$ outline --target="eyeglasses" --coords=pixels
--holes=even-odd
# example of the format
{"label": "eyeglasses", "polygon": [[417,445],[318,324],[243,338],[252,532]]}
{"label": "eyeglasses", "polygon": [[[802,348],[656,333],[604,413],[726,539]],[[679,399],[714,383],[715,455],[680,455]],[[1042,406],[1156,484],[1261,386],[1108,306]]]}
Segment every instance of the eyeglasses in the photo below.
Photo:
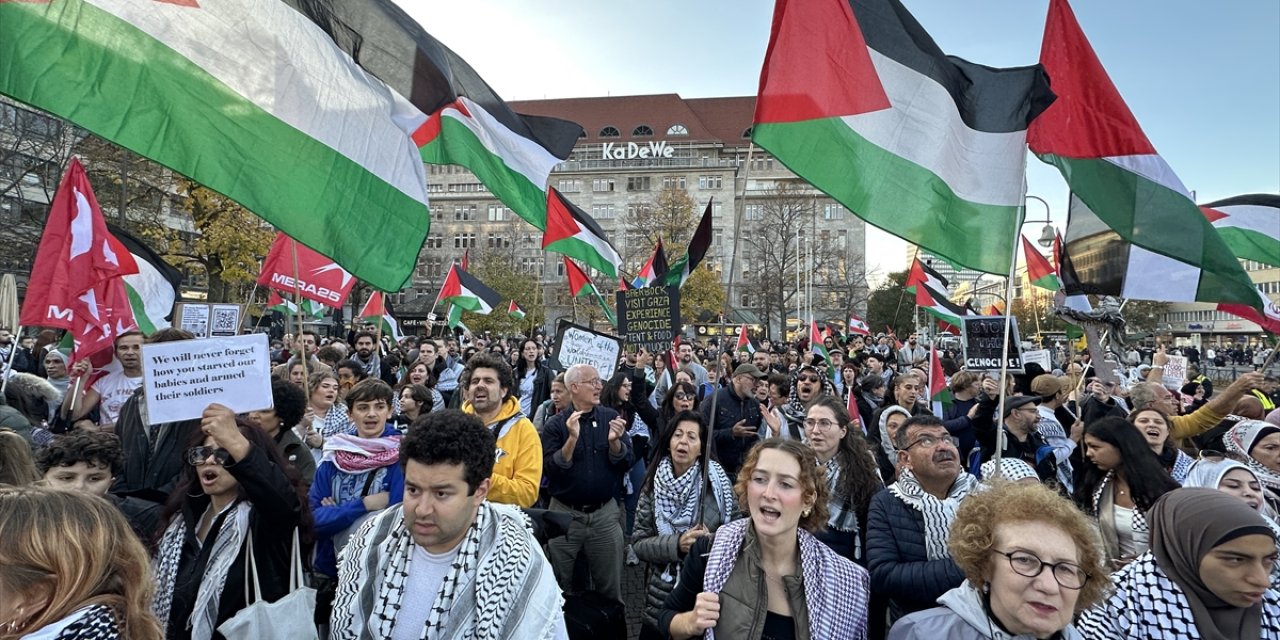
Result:
{"label": "eyeglasses", "polygon": [[817,376],[807,375],[798,376],[798,381],[803,382],[809,382],[816,383],[821,381],[821,378]]}
{"label": "eyeglasses", "polygon": [[673,399],[683,401],[695,400],[696,396],[692,394],[682,392],[678,392],[673,395]]}
{"label": "eyeglasses", "polygon": [[199,465],[205,462],[208,458],[212,457],[216,465],[225,466],[231,461],[231,455],[229,451],[223,448],[218,448],[207,446],[196,446],[187,450],[185,458],[188,464],[195,466]]}
{"label": "eyeglasses", "polygon": [[603,386],[603,381],[599,378],[595,378],[591,380],[579,381],[573,384],[582,384],[590,386]]}
{"label": "eyeglasses", "polygon": [[1091,577],[1077,565],[1069,562],[1048,563],[1031,553],[1022,551],[1006,552],[992,549],[992,552],[1006,557],[1012,570],[1019,575],[1030,578],[1038,577],[1046,567],[1050,568],[1053,576],[1061,587],[1074,590],[1081,589]]}
{"label": "eyeglasses", "polygon": [[1212,450],[1202,450],[1198,456],[1199,460],[1203,460],[1215,462],[1225,459],[1242,463],[1246,463],[1248,459],[1246,456],[1235,452],[1224,452]]}
{"label": "eyeglasses", "polygon": [[902,449],[902,451],[907,451],[916,446],[919,445],[926,449],[931,449],[945,442],[950,444],[957,449],[959,448],[959,442],[958,438],[951,436],[940,437],[929,435],[925,435],[912,442]]}
{"label": "eyeglasses", "polygon": [[823,418],[824,419],[808,419],[804,421],[804,428],[811,430],[819,430],[826,431],[831,430],[839,426],[839,423],[835,421]]}

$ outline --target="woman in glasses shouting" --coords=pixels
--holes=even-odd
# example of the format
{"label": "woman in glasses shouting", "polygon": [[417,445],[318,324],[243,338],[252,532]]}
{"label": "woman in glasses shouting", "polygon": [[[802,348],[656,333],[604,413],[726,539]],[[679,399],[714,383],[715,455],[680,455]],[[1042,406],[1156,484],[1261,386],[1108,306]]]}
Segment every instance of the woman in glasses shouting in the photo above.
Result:
{"label": "woman in glasses shouting", "polygon": [[999,483],[994,489],[972,494],[960,505],[947,542],[954,560],[966,577],[965,583],[939,597],[940,607],[914,613],[896,622],[889,635],[890,640],[947,638],[953,640],[1008,638],[1059,638],[1073,640],[1081,637],[1071,624],[1074,615],[1101,601],[1110,584],[1096,532],[1089,521],[1070,502],[1042,484]]}
{"label": "woman in glasses shouting", "polygon": [[161,519],[168,524],[159,543],[154,564],[156,591],[153,610],[170,639],[206,640],[223,637],[216,628],[246,606],[246,539],[251,537],[264,600],[273,601],[288,593],[293,529],[303,526],[302,539],[309,539],[310,519],[298,472],[284,462],[275,443],[251,423],[241,420],[226,406],[211,403],[202,416],[200,431],[189,440],[184,460],[188,463]]}

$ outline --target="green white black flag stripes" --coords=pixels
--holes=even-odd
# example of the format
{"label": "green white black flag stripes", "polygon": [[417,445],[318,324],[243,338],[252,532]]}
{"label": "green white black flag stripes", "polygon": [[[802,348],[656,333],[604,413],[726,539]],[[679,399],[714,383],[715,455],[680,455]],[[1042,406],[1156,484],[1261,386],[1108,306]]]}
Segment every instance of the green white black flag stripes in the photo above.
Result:
{"label": "green white black flag stripes", "polygon": [[118,0],[54,0],[50,2],[0,2],[0,92],[55,114],[170,168],[229,197],[380,289],[396,291],[408,280],[429,227],[425,171],[411,135],[426,119],[407,100],[359,67],[319,27],[280,0],[203,0],[183,3]]}
{"label": "green white black flag stripes", "polygon": [[1002,275],[1008,273],[1024,191],[1026,125],[1053,100],[1041,67],[994,69],[945,55],[897,0],[776,0],[771,38],[761,77],[752,138],[798,175],[837,200],[866,221],[959,265]]}

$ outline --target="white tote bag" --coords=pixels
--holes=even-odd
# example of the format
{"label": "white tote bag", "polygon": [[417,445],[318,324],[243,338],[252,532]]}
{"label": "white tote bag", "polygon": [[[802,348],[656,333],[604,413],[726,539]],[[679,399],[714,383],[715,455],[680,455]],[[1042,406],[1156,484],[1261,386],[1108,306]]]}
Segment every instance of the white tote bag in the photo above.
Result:
{"label": "white tote bag", "polygon": [[[288,638],[292,640],[319,640],[314,618],[316,603],[316,590],[306,586],[304,580],[298,531],[294,529],[292,545],[289,593],[275,602],[262,601],[259,577],[253,547],[252,532],[247,536],[248,554],[248,566],[245,573],[245,589],[247,606],[218,627],[218,631],[229,640],[267,638]],[[252,591],[250,591],[250,574],[252,574]],[[252,602],[248,601],[252,593]]]}

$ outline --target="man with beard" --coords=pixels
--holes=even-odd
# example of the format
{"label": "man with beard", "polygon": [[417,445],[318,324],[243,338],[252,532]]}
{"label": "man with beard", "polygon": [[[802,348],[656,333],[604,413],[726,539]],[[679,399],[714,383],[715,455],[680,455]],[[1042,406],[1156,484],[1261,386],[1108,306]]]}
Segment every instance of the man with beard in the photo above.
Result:
{"label": "man with beard", "polygon": [[947,544],[950,527],[960,504],[978,482],[963,470],[954,438],[947,432],[940,419],[931,415],[918,415],[905,421],[895,435],[894,444],[902,470],[897,481],[875,495],[868,510],[867,556],[873,593],[883,594],[890,599],[890,624],[906,614],[934,607],[938,597],[963,583],[966,577],[952,559]]}
{"label": "man with beard", "polygon": [[390,386],[394,387],[397,383],[395,375],[388,362],[381,358],[374,334],[366,331],[361,331],[355,335],[354,343],[355,351],[352,358],[363,368],[365,378],[379,378]]}
{"label": "man with beard", "polygon": [[611,408],[600,406],[600,395],[603,384],[596,369],[588,364],[574,364],[564,374],[570,400],[568,407],[546,421],[541,434],[551,511],[568,512],[574,518],[567,534],[548,542],[548,554],[559,583],[566,590],[571,589],[576,556],[584,552],[594,589],[615,600],[621,600],[621,577],[624,549],[622,522],[616,496],[621,488],[623,478],[634,462],[630,437],[626,433],[626,422]]}
{"label": "man with beard", "polygon": [[[756,442],[762,421],[762,406],[754,392],[757,381],[764,379],[766,375],[751,364],[742,364],[735,368],[731,377],[731,384],[719,390],[712,396],[704,399],[700,407],[700,412],[705,420],[712,425],[712,436],[717,459],[729,477],[736,477],[747,452]],[[711,415],[713,403],[715,407],[715,416]]]}
{"label": "man with beard", "polygon": [[539,436],[530,419],[522,413],[519,398],[510,393],[515,384],[511,366],[495,354],[481,353],[472,357],[467,365],[466,374],[468,382],[467,401],[462,404],[462,412],[477,416],[496,438],[496,455],[488,497],[489,501],[530,508],[537,499],[542,475],[543,457]]}
{"label": "man with beard", "polygon": [[678,353],[680,360],[680,366],[688,368],[694,373],[695,377],[694,384],[700,388],[708,382],[708,370],[694,359],[694,355],[693,346],[688,343],[683,343],[679,346]]}
{"label": "man with beard", "polygon": [[[1036,429],[1040,419],[1038,405],[1041,399],[1037,396],[1012,396],[1005,399],[1005,411],[1003,427],[1005,435],[1002,457],[1023,460],[1036,470],[1041,482],[1056,484],[1058,461],[1053,448]],[[976,433],[982,449],[980,459],[984,462],[995,457],[996,435],[994,429],[986,429]]]}
{"label": "man with beard", "polygon": [[867,352],[863,359],[863,365],[865,366],[867,375],[876,375],[882,378],[886,384],[889,384],[893,376],[891,370],[886,369],[884,356],[876,352]]}
{"label": "man with beard", "polygon": [[404,475],[404,503],[386,509],[351,538],[338,567],[339,580],[331,621],[332,638],[363,638],[476,637],[482,630],[493,637],[567,638],[562,597],[551,570],[526,523],[527,519],[517,508],[489,501],[494,471],[495,437],[474,417],[450,410],[428,414],[400,442],[399,463]]}
{"label": "man with beard", "polygon": [[916,366],[925,366],[929,357],[927,349],[923,346],[918,344],[918,335],[913,333],[909,337],[907,342],[898,353],[898,362],[900,370],[904,370]]}
{"label": "man with beard", "polygon": [[752,363],[756,368],[765,373],[768,374],[772,372],[771,355],[768,351],[762,349],[752,353]]}
{"label": "man with beard", "polygon": [[[98,427],[106,432],[113,429],[125,402],[143,382],[141,351],[144,336],[135,330],[118,335],[114,342],[115,359],[121,364],[121,371],[109,373],[101,377],[85,390],[77,407],[71,413],[71,405],[74,394],[68,393],[63,401],[71,414],[69,420],[73,423],[81,419],[95,408],[99,409]],[[86,359],[74,364],[70,373],[71,379],[92,374],[92,364]]]}
{"label": "man with beard", "polygon": [[830,381],[815,367],[811,365],[803,365],[798,369],[786,404],[780,408],[787,427],[787,431],[793,433],[803,433],[803,425],[809,404],[817,397],[824,393],[834,393],[834,389],[830,387]]}
{"label": "man with beard", "polygon": [[283,364],[277,366],[272,369],[272,376],[281,379],[288,379],[291,367],[305,358],[306,362],[306,371],[308,376],[317,372],[330,372],[331,368],[319,360],[316,354],[319,348],[318,334],[314,331],[308,329],[301,331],[292,346],[292,353],[289,359]]}

